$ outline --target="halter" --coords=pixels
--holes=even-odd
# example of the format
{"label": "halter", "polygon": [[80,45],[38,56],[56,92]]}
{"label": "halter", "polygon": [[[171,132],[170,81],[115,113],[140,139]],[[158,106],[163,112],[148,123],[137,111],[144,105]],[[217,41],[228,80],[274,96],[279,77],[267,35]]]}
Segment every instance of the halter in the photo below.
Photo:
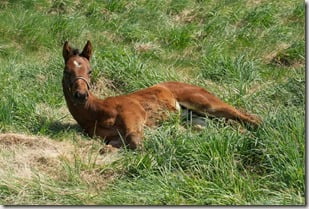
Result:
{"label": "halter", "polygon": [[75,78],[73,82],[74,83],[78,80],[80,79],[84,81],[87,85],[88,91],[90,88],[90,84],[88,80],[83,77],[79,76]]}

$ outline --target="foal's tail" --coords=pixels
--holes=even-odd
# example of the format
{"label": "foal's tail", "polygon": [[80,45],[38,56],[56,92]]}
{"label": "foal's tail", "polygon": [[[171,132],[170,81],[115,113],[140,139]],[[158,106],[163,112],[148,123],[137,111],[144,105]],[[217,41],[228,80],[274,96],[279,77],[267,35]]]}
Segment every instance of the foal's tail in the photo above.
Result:
{"label": "foal's tail", "polygon": [[174,95],[176,99],[180,105],[195,112],[199,114],[205,115],[209,115],[217,117],[222,117],[239,121],[251,124],[257,126],[261,124],[262,120],[258,117],[254,115],[242,112],[230,105],[225,103],[217,97],[200,87],[184,83],[176,82],[168,82],[159,84],[169,89]]}

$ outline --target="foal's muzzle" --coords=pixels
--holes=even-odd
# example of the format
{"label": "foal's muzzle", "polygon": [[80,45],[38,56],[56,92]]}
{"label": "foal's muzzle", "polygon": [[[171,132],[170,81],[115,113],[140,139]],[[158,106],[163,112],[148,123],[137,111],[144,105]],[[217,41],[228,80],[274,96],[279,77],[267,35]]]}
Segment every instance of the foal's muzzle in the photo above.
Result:
{"label": "foal's muzzle", "polygon": [[73,97],[76,103],[83,104],[86,102],[89,96],[89,93],[90,85],[87,79],[83,77],[77,77],[73,80],[73,84],[77,82],[79,80],[81,80],[85,82],[87,86],[87,90],[78,88],[73,92]]}
{"label": "foal's muzzle", "polygon": [[74,96],[75,99],[81,101],[86,101],[87,100],[89,95],[88,92],[84,93],[79,93],[81,92],[76,91],[73,96]]}

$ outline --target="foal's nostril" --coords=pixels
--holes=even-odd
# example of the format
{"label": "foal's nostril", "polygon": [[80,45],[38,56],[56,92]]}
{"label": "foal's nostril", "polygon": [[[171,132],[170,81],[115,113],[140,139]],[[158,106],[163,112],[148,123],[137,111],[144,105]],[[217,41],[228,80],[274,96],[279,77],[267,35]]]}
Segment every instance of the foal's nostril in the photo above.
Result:
{"label": "foal's nostril", "polygon": [[88,96],[88,94],[86,93],[75,92],[74,95],[75,98],[81,100],[86,100]]}

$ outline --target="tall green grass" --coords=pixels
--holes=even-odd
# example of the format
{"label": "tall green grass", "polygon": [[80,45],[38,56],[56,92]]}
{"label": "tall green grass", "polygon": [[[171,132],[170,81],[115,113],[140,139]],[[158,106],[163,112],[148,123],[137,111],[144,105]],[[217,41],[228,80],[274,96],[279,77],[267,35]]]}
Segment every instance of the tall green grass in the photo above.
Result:
{"label": "tall green grass", "polygon": [[[117,93],[128,93],[164,81],[175,80],[192,83],[206,88],[230,104],[257,114],[263,118],[263,125],[255,130],[248,130],[239,125],[225,123],[219,119],[205,119],[206,128],[198,132],[175,115],[155,129],[146,129],[143,149],[137,151],[123,150],[118,154],[118,160],[111,163],[97,165],[76,155],[73,161],[61,158],[61,167],[56,178],[49,173],[33,170],[33,176],[30,180],[14,176],[9,169],[0,181],[0,204],[59,204],[80,205],[87,204],[110,205],[292,205],[305,205],[305,41],[304,37],[305,11],[304,2],[293,0],[283,1],[187,1],[183,0],[159,1],[112,1],[74,1],[70,0],[52,1],[43,0],[29,1],[0,1],[0,78],[0,133],[15,132],[48,137],[55,141],[63,141],[77,145],[77,150],[82,147],[81,143],[97,139],[89,139],[74,124],[66,109],[61,86],[63,63],[61,52],[63,41],[68,40],[77,47],[82,48],[87,40],[91,40],[94,46],[94,55],[91,61],[93,69],[93,83],[98,86],[100,79],[108,79],[110,91]],[[95,173],[95,178],[106,180],[102,187],[84,179],[83,172]],[[5,150],[0,150],[0,156],[5,158],[7,154]],[[99,149],[92,149],[90,153],[97,153]]]}

